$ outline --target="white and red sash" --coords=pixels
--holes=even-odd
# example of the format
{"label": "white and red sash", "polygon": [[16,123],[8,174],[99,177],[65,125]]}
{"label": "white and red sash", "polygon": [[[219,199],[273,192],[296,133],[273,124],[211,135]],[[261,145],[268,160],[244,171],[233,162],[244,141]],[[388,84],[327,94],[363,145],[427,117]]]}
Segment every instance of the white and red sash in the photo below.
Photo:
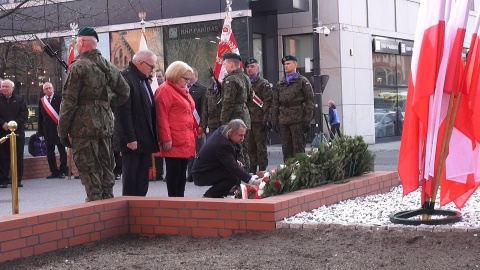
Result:
{"label": "white and red sash", "polygon": [[194,122],[194,129],[196,130],[197,134],[198,135],[199,135],[198,133],[200,125],[200,117],[196,109],[196,107],[193,112]]}
{"label": "white and red sash", "polygon": [[254,103],[258,105],[261,109],[262,108],[264,103],[255,93],[254,91],[253,94],[253,99]]}
{"label": "white and red sash", "polygon": [[43,106],[45,110],[55,124],[58,124],[59,116],[57,112],[55,110],[51,105],[47,98],[46,94],[41,100]]}

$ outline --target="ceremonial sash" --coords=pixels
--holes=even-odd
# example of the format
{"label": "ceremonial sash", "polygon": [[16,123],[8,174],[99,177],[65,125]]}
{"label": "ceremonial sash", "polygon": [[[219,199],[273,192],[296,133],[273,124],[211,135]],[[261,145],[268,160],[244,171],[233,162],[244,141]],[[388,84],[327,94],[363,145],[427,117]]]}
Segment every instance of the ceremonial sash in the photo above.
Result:
{"label": "ceremonial sash", "polygon": [[262,108],[264,103],[255,93],[254,91],[253,94],[253,99],[254,103],[258,105],[261,109]]}
{"label": "ceremonial sash", "polygon": [[48,101],[46,94],[42,99],[41,97],[42,104],[45,110],[55,124],[58,124],[59,116],[58,114]]}
{"label": "ceremonial sash", "polygon": [[200,125],[200,117],[195,107],[193,114],[194,120],[195,120],[194,123],[194,129],[196,130],[197,134],[198,135],[199,135],[198,133]]}

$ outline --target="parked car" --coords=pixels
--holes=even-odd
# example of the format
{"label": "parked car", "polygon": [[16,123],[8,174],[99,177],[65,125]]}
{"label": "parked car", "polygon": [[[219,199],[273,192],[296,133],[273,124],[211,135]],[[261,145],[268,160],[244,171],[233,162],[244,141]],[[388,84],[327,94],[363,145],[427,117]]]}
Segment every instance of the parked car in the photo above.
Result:
{"label": "parked car", "polygon": [[377,137],[394,136],[395,134],[395,121],[396,117],[395,112],[376,112],[374,113],[375,121],[375,136]]}

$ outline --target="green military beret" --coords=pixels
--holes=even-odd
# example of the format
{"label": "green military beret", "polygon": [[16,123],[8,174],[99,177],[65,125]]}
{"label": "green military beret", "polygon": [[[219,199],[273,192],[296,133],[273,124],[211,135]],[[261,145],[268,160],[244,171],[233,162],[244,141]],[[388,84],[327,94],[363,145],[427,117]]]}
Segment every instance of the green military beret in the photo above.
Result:
{"label": "green military beret", "polygon": [[78,30],[77,36],[92,36],[96,38],[96,39],[98,43],[99,39],[97,33],[94,28],[87,26],[85,27],[83,27]]}
{"label": "green military beret", "polygon": [[293,61],[297,62],[298,60],[296,56],[290,55],[286,55],[288,56],[283,57],[281,61],[282,64],[285,64],[286,61]]}
{"label": "green military beret", "polygon": [[258,64],[258,61],[254,58],[250,58],[246,60],[244,64],[245,64],[245,67],[249,65],[249,64],[253,64],[254,63]]}
{"label": "green military beret", "polygon": [[229,52],[231,53],[225,53],[223,56],[223,60],[230,59],[237,59],[241,61],[242,60],[240,56],[241,55],[239,55],[235,53]]}

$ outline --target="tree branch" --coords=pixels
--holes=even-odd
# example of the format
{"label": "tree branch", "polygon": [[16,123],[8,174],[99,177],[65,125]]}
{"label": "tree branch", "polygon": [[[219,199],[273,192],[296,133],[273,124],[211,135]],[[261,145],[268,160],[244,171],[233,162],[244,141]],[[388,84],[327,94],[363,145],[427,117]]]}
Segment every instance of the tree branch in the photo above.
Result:
{"label": "tree branch", "polygon": [[31,0],[25,0],[21,2],[16,6],[13,9],[7,10],[2,6],[1,9],[6,12],[5,13],[1,15],[0,14],[0,19],[1,19],[8,16],[12,14],[25,4]]}

